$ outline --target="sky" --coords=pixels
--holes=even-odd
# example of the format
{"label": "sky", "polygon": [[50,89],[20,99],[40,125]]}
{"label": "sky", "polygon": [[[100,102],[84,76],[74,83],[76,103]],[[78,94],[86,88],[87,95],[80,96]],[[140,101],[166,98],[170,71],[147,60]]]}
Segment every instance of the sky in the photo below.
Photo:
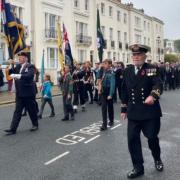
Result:
{"label": "sky", "polygon": [[144,9],[146,14],[156,17],[160,19],[165,23],[164,28],[164,38],[173,39],[180,39],[180,0],[122,0],[123,3],[127,3],[131,2],[133,3],[135,8],[142,9],[142,8]]}

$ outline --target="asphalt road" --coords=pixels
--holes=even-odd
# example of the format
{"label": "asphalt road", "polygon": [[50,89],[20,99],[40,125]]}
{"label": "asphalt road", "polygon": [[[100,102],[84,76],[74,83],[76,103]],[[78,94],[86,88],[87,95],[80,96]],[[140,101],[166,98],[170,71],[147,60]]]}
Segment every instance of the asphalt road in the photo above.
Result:
{"label": "asphalt road", "polygon": [[[44,112],[44,118],[40,122],[40,130],[33,133],[29,131],[31,124],[28,117],[23,117],[16,135],[12,136],[5,136],[3,130],[8,128],[13,114],[14,105],[0,106],[0,180],[125,180],[127,171],[131,170],[132,167],[127,147],[126,126],[126,122],[119,121],[120,103],[115,104],[115,115],[116,123],[114,127],[105,132],[99,132],[99,127],[101,124],[101,108],[95,104],[89,105],[86,112],[80,112],[75,116],[76,121],[61,122],[62,114],[62,106],[61,97],[55,97],[54,102],[56,113],[56,117],[51,119],[48,116],[50,113],[47,105]],[[165,166],[165,170],[162,174],[155,171],[152,157],[147,145],[146,139],[142,136],[142,141],[145,164],[145,175],[138,179],[147,180],[180,180],[180,90],[163,93],[161,100],[162,108],[163,112],[162,125],[160,136],[162,151],[162,156]]]}

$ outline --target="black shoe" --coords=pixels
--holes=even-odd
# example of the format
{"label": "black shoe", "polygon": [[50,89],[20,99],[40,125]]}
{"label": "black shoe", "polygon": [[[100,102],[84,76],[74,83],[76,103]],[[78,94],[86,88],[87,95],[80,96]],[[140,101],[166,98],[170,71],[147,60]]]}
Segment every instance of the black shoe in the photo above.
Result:
{"label": "black shoe", "polygon": [[16,134],[16,131],[14,131],[10,129],[6,130],[3,131],[7,133],[6,135],[12,135]]}
{"label": "black shoe", "polygon": [[38,115],[38,119],[42,119],[42,115]]}
{"label": "black shoe", "polygon": [[85,112],[86,110],[86,108],[84,107],[82,107],[82,112]]}
{"label": "black shoe", "polygon": [[75,120],[74,116],[71,116],[71,119],[69,120],[74,121]]}
{"label": "black shoe", "polygon": [[29,130],[32,132],[37,131],[38,130],[38,126],[34,126]]}
{"label": "black shoe", "polygon": [[61,121],[69,121],[69,118],[65,118],[67,117],[63,118],[62,117]]}
{"label": "black shoe", "polygon": [[55,113],[53,113],[49,116],[50,118],[55,117]]}
{"label": "black shoe", "polygon": [[114,122],[109,122],[108,124],[111,128],[114,124]]}
{"label": "black shoe", "polygon": [[102,126],[100,127],[100,131],[104,131],[108,129],[106,128],[108,127]]}
{"label": "black shoe", "polygon": [[93,104],[93,101],[92,101],[88,104]]}
{"label": "black shoe", "polygon": [[144,168],[139,168],[141,169],[137,168],[135,168],[127,174],[127,178],[129,179],[133,179],[138,177],[144,175]]}
{"label": "black shoe", "polygon": [[157,160],[159,161],[155,161],[155,167],[157,171],[162,172],[164,168],[164,166],[161,160]]}

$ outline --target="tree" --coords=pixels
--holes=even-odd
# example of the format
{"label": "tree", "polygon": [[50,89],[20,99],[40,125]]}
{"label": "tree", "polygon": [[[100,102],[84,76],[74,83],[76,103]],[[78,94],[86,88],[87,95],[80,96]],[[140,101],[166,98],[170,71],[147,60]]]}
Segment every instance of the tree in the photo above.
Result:
{"label": "tree", "polygon": [[165,54],[165,62],[174,63],[178,61],[179,61],[179,59],[177,55],[173,54]]}
{"label": "tree", "polygon": [[175,40],[174,42],[176,51],[180,52],[180,38],[179,40]]}

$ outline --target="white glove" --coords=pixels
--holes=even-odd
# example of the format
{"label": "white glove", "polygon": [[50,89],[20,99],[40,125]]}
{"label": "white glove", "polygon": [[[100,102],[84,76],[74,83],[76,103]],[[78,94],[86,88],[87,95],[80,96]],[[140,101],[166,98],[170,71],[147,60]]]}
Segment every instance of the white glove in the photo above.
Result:
{"label": "white glove", "polygon": [[11,74],[10,77],[14,79],[21,79],[21,74]]}
{"label": "white glove", "polygon": [[11,74],[10,76],[11,78],[15,78],[15,74]]}

